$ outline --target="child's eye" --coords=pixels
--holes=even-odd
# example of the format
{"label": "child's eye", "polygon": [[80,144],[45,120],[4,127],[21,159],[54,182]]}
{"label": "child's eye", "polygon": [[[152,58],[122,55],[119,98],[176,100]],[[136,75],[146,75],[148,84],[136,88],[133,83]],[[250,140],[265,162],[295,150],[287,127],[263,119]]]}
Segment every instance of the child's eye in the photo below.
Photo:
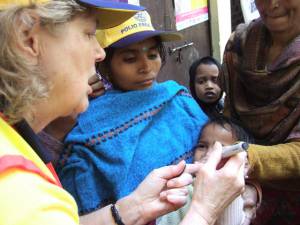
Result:
{"label": "child's eye", "polygon": [[204,84],[206,82],[203,80],[197,80],[197,83],[200,84]]}
{"label": "child's eye", "polygon": [[218,79],[219,78],[215,77],[213,79],[212,77],[212,82],[217,84],[218,83]]}
{"label": "child's eye", "polygon": [[201,150],[205,148],[207,148],[207,146],[206,145],[202,143],[199,143],[193,148]]}

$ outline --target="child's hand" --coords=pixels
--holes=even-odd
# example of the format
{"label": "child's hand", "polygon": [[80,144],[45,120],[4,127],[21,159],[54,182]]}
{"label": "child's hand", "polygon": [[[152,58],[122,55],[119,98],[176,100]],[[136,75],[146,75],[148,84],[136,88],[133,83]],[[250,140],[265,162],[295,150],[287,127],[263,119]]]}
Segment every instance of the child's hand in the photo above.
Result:
{"label": "child's hand", "polygon": [[244,192],[242,195],[243,201],[244,199],[244,204],[245,220],[243,224],[244,225],[248,225],[250,224],[252,219],[254,219],[256,215],[256,211],[260,204],[261,199],[260,198],[260,192],[259,194],[260,188],[256,182],[254,183],[253,184],[252,182],[247,184],[246,183]]}
{"label": "child's hand", "polygon": [[103,81],[99,79],[97,75],[92,75],[94,76],[90,77],[89,81],[88,81],[90,86],[91,86],[93,91],[90,96],[93,97],[95,97],[103,95],[105,91],[105,89]]}

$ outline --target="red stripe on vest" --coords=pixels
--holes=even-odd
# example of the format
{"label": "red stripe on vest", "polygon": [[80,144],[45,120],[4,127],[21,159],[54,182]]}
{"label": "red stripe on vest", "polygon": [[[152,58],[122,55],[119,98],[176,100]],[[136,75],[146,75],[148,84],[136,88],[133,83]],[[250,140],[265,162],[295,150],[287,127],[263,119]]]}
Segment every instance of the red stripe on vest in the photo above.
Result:
{"label": "red stripe on vest", "polygon": [[51,162],[49,163],[46,164],[46,165],[54,177],[56,181],[58,186],[62,187],[61,183],[55,170]]}
{"label": "red stripe on vest", "polygon": [[[43,172],[31,161],[27,159],[22,156],[16,155],[5,155],[1,157],[0,158],[0,173],[5,171],[9,169],[14,169],[16,168],[27,171],[32,172],[39,175],[46,180],[51,183],[57,185],[61,187],[61,185],[59,181],[58,180],[54,180],[47,175]],[[53,173],[54,172],[55,174],[53,174],[55,178],[57,177],[56,173],[55,173],[54,168],[52,172],[50,168],[51,173]]]}

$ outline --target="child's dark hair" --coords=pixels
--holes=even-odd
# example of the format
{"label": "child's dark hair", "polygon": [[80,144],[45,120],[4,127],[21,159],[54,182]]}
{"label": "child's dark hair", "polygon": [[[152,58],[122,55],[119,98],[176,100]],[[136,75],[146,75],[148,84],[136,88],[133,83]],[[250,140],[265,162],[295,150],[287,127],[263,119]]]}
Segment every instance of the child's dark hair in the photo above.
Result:
{"label": "child's dark hair", "polygon": [[241,126],[240,122],[234,119],[223,116],[217,116],[219,117],[215,117],[208,121],[202,128],[203,131],[208,125],[215,124],[220,126],[225,129],[230,131],[237,139],[237,141],[243,141],[249,143],[254,143],[254,139],[250,133],[245,129]]}

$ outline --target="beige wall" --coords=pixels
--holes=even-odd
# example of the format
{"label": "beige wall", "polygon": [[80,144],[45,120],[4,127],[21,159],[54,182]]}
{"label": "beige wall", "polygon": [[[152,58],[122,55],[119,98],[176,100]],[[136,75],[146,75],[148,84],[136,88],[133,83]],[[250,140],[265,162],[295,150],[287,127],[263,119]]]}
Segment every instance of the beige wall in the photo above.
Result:
{"label": "beige wall", "polygon": [[231,33],[232,28],[231,27],[231,9],[230,0],[210,0],[210,14],[211,18],[210,22],[211,28],[211,33],[212,53],[215,58],[221,61],[222,61],[223,54],[225,46],[229,37]]}

